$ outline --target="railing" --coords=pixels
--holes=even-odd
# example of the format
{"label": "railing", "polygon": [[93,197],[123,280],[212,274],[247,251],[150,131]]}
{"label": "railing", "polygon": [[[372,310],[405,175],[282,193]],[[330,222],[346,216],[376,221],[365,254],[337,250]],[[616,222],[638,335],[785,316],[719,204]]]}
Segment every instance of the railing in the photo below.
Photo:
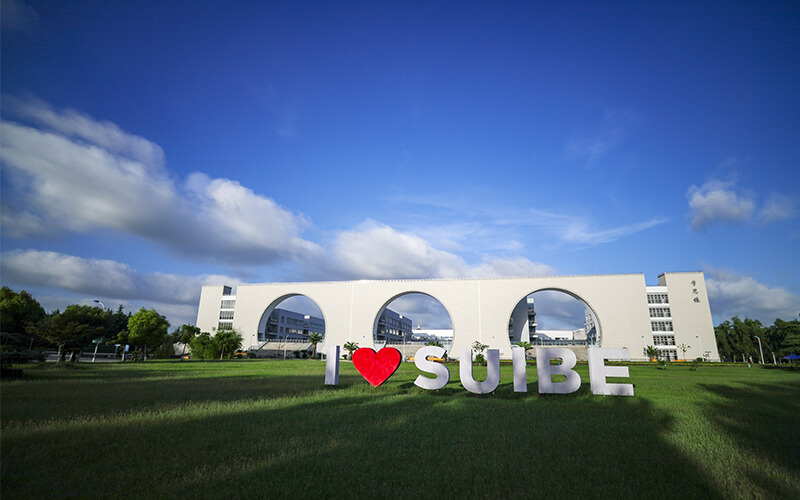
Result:
{"label": "railing", "polygon": [[256,350],[263,348],[263,346],[269,343],[276,343],[280,344],[287,343],[310,343],[310,340],[303,338],[276,338],[274,339],[268,339],[264,341],[259,341],[258,346]]}

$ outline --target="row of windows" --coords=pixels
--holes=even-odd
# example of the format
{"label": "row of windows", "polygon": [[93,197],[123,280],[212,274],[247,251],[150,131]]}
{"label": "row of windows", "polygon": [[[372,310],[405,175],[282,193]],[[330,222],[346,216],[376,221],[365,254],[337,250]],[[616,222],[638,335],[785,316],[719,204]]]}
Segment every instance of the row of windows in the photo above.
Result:
{"label": "row of windows", "polygon": [[669,303],[668,299],[668,295],[665,293],[648,293],[647,298],[648,304],[667,304]]}
{"label": "row of windows", "polygon": [[673,331],[673,326],[672,321],[651,321],[651,329],[653,332],[662,331]]}
{"label": "row of windows", "polygon": [[225,311],[225,310],[220,312],[219,320],[220,319],[229,319],[229,320],[234,318],[234,311],[230,310]]}
{"label": "row of windows", "polygon": [[650,318],[667,317],[671,317],[670,307],[654,307],[650,309]]}
{"label": "row of windows", "polygon": [[661,358],[668,361],[673,361],[677,360],[677,350],[675,349],[662,349],[660,350],[661,356]]}
{"label": "row of windows", "polygon": [[222,299],[220,308],[223,309],[234,309],[235,307],[235,300],[223,300]]}
{"label": "row of windows", "polygon": [[[280,328],[279,326],[279,333],[296,334],[304,334],[304,329],[298,329],[286,326],[285,329],[282,325]],[[320,331],[316,332],[313,330],[308,330],[308,335],[315,333],[317,333],[324,334]]]}
{"label": "row of windows", "polygon": [[674,335],[653,335],[653,341],[655,346],[672,346],[676,345],[675,343],[675,339]]}
{"label": "row of windows", "polygon": [[229,330],[233,330],[233,323],[231,322],[227,322],[219,321],[217,330],[220,331]]}

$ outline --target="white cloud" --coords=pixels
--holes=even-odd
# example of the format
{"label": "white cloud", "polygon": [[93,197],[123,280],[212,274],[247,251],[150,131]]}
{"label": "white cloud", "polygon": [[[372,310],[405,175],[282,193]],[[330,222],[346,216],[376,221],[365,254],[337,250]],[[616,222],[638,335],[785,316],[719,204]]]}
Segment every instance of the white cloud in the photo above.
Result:
{"label": "white cloud", "polygon": [[700,188],[692,184],[686,195],[691,209],[690,218],[690,227],[694,230],[701,230],[711,224],[718,222],[730,222],[737,223],[746,221],[750,219],[755,209],[755,202],[750,197],[738,194],[732,188],[734,183],[713,180],[705,183]]}
{"label": "white cloud", "polygon": [[792,218],[796,215],[795,203],[794,200],[786,196],[777,194],[772,194],[766,201],[764,205],[758,213],[758,220],[763,224],[767,224]]}
{"label": "white cloud", "polygon": [[125,132],[117,125],[108,121],[98,121],[75,110],[67,109],[60,111],[54,109],[47,103],[36,98],[21,99],[8,95],[3,95],[3,102],[5,111],[28,121],[44,127],[63,137],[82,140],[87,144],[94,144],[116,155],[123,156],[147,165],[163,166],[164,162],[164,153],[161,147],[142,137]]}
{"label": "white cloud", "polygon": [[108,228],[153,241],[179,253],[245,264],[266,263],[282,260],[302,261],[319,257],[321,250],[317,245],[302,238],[301,233],[310,224],[306,218],[282,208],[270,199],[227,179],[211,179],[203,174],[191,175],[183,188],[178,187],[163,166],[163,153],[160,147],[143,138],[125,132],[112,123],[98,121],[73,111],[57,112],[41,101],[20,101],[12,98],[10,112],[39,124],[42,130],[7,120],[0,124],[2,137],[2,161],[13,189],[3,202],[3,230],[7,236],[17,237],[67,231],[84,233]]}
{"label": "white cloud", "polygon": [[365,222],[352,230],[341,232],[333,245],[330,259],[324,269],[339,278],[376,279],[447,278],[534,275],[553,274],[553,269],[546,265],[533,262],[521,257],[509,259],[497,258],[486,258],[479,264],[472,266],[459,256],[436,248],[426,240],[414,234],[399,231],[394,228],[370,220]]}
{"label": "white cloud", "polygon": [[464,260],[457,255],[434,248],[429,242],[413,234],[399,232],[393,228],[373,221],[367,221],[356,228],[339,234],[332,248],[332,263],[337,274],[364,279],[444,277],[451,278],[461,276],[466,266]]}
{"label": "white cloud", "polygon": [[561,233],[561,237],[564,241],[572,243],[593,245],[612,242],[623,237],[642,231],[669,221],[669,219],[663,218],[655,218],[649,220],[629,225],[620,226],[608,229],[597,231],[593,231],[589,229],[590,225],[587,221],[580,219],[573,219],[568,224],[564,225]]}
{"label": "white cloud", "polygon": [[449,329],[453,328],[451,319],[447,311],[441,303],[436,299],[426,295],[417,293],[402,296],[390,303],[388,307],[394,311],[412,320],[412,329],[421,326],[424,328],[443,329]]}
{"label": "white cloud", "polygon": [[695,230],[702,230],[708,226],[719,222],[744,223],[753,220],[753,215],[756,214],[755,220],[763,225],[792,218],[796,216],[795,200],[787,196],[775,193],[768,196],[761,208],[757,210],[757,203],[754,196],[737,192],[733,181],[712,180],[706,182],[700,187],[693,185],[689,188],[686,195],[691,211],[689,215],[690,219],[690,229]]}
{"label": "white cloud", "polygon": [[200,289],[203,284],[228,284],[237,282],[234,278],[219,275],[185,276],[162,273],[141,274],[126,264],[114,260],[90,259],[49,251],[27,250],[17,250],[2,253],[3,282],[31,287],[43,287],[73,292],[93,297],[106,297],[118,300],[148,300],[160,303],[196,307],[199,300]]}
{"label": "white cloud", "polygon": [[800,312],[800,297],[781,287],[770,287],[757,281],[751,277],[717,269],[708,269],[706,273],[706,284],[709,296],[710,304],[714,316],[720,321],[736,316],[758,319],[766,324],[772,324],[776,318],[788,320],[796,317]]}
{"label": "white cloud", "polygon": [[[411,226],[411,232],[437,244],[441,248],[461,252],[513,254],[525,249],[525,240],[535,236],[535,241],[539,243],[546,241],[555,246],[584,247],[609,243],[667,222],[669,218],[657,217],[635,223],[603,229],[601,224],[589,217],[558,213],[546,210],[476,205],[473,201],[460,203],[456,201],[421,197],[406,197],[392,201],[402,201],[403,209],[408,211],[404,218],[420,221],[428,219],[431,213],[435,213],[438,221],[443,213],[451,219],[470,221],[452,224],[419,224]],[[415,205],[417,210],[408,210]],[[534,232],[531,228],[539,230]]]}

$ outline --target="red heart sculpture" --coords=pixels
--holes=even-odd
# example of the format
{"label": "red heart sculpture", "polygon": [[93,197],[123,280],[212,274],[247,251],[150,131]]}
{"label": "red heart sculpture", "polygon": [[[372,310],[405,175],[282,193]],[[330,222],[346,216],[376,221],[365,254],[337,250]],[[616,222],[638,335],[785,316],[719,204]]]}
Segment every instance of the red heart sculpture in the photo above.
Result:
{"label": "red heart sculpture", "polygon": [[402,358],[400,351],[395,348],[389,347],[384,347],[376,353],[372,348],[360,348],[355,351],[352,356],[352,361],[355,367],[358,371],[372,386],[377,387],[386,381],[398,368]]}

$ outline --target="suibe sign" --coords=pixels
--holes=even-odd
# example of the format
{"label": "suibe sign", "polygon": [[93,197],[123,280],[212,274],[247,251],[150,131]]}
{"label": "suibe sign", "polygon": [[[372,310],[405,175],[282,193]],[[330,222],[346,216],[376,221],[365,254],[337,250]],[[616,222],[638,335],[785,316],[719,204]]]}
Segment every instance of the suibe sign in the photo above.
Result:
{"label": "suibe sign", "polygon": [[[580,374],[574,370],[577,360],[575,353],[567,348],[536,348],[538,390],[539,394],[568,394],[577,391],[581,384]],[[626,366],[606,366],[605,360],[630,360],[628,349],[588,348],[588,357],[590,385],[593,395],[634,396],[633,384],[611,383],[606,380],[610,377],[630,377]],[[392,376],[402,362],[402,355],[396,348],[385,347],[377,352],[370,348],[360,348],[353,353],[352,360],[356,369],[373,387],[378,387]],[[470,392],[478,394],[492,393],[498,386],[500,378],[500,350],[494,349],[487,350],[487,375],[484,381],[475,381],[472,370],[472,351],[468,349],[461,352],[459,363],[459,373],[461,385]],[[428,390],[442,389],[450,381],[450,372],[447,365],[427,358],[442,358],[446,352],[441,346],[424,346],[415,353],[414,362],[417,368],[432,377],[420,374],[414,382],[418,387]],[[527,392],[527,367],[524,348],[515,346],[512,350],[513,392]],[[340,346],[333,345],[327,347],[327,359],[325,385],[338,385]],[[553,375],[561,375],[565,377],[564,381],[553,382]],[[553,359],[561,359],[561,365],[551,365]]]}

